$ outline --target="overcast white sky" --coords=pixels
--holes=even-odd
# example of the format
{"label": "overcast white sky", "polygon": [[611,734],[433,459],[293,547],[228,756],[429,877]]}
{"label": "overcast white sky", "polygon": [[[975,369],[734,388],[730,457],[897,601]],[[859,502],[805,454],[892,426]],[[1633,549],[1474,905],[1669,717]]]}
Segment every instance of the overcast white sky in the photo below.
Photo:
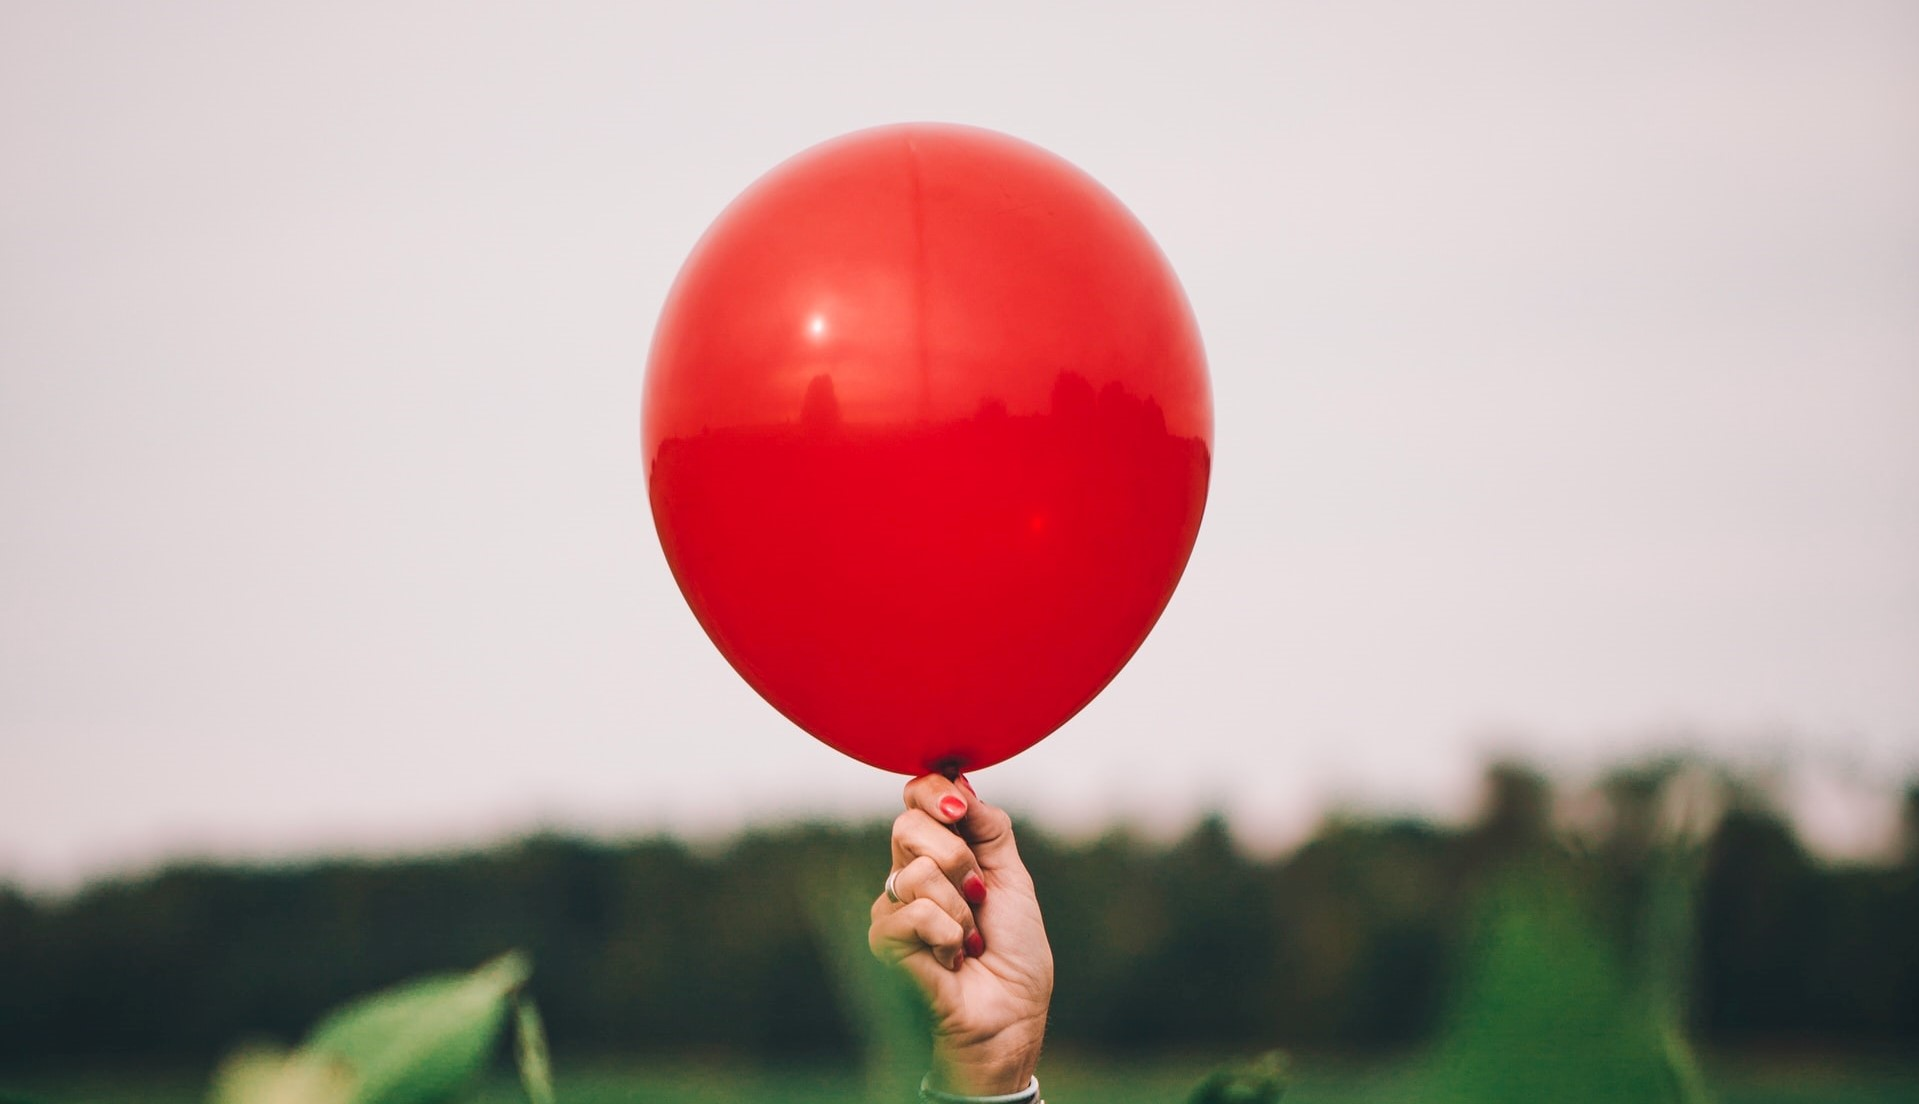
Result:
{"label": "overcast white sky", "polygon": [[256,856],[483,841],[536,825],[710,831],[802,813],[887,814],[897,782],[815,744],[755,698],[708,644],[670,581],[647,515],[636,428],[645,352],[666,287],[703,226],[756,175],[809,144],[864,125],[928,118],[990,126],[1049,147],[1103,180],[1152,230],[1185,282],[1208,345],[1218,406],[1214,493],[1188,577],[1149,643],[1093,707],[1030,753],[979,775],[981,790],[1068,829],[1126,816],[1166,826],[1223,805],[1260,838],[1283,841],[1341,802],[1458,814],[1488,749],[1520,749],[1573,772],[1679,739],[1741,758],[1818,766],[1827,835],[1843,844],[1882,828],[1889,787],[1919,767],[1919,5],[1893,3],[1261,4],[1233,7],[917,5],[97,4],[16,1],[0,6],[0,876],[48,886],[185,852]]}

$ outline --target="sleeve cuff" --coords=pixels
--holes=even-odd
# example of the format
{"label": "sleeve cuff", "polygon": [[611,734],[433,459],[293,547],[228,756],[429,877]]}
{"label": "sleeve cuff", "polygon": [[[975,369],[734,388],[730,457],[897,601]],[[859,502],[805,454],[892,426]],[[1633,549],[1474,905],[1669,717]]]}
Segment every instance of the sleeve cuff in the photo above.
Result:
{"label": "sleeve cuff", "polygon": [[1015,1093],[985,1096],[972,1096],[938,1091],[931,1088],[931,1073],[923,1078],[920,1088],[919,1098],[922,1104],[1041,1104],[1038,1078],[1034,1076],[1026,1088]]}

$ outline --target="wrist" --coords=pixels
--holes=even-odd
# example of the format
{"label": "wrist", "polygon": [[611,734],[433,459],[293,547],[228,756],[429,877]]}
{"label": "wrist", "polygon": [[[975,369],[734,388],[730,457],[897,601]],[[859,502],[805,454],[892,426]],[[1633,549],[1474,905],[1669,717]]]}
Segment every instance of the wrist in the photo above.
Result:
{"label": "wrist", "polygon": [[1032,1083],[1036,1073],[1043,1035],[1043,1023],[1030,1028],[1010,1028],[991,1039],[972,1043],[936,1040],[932,1068],[926,1087],[937,1092],[974,1097],[991,1097],[1024,1092]]}

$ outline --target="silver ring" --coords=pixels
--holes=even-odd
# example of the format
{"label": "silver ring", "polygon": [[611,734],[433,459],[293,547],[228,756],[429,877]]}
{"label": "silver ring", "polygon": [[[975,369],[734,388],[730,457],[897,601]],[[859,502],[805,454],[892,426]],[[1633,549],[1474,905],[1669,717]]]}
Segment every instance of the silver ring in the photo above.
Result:
{"label": "silver ring", "polygon": [[895,882],[900,871],[896,868],[888,876],[885,882],[884,889],[885,895],[892,904],[899,905],[904,903],[895,890]]}

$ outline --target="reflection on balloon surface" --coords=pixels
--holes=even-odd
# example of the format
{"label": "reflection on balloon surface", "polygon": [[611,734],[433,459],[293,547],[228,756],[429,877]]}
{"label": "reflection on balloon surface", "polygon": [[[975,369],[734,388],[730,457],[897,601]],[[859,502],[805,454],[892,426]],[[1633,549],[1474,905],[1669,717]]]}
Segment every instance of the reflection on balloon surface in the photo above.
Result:
{"label": "reflection on balloon surface", "polygon": [[1079,170],[1027,143],[971,128],[911,124],[857,133],[802,153],[759,180],[719,217],[682,269],[660,321],[647,374],[643,434],[654,519],[674,574],[702,625],[733,666],[777,709],[824,742],[863,761],[901,773],[985,767],[1032,745],[1085,706],[1131,656],[1169,600],[1197,533],[1210,471],[1211,405],[1198,333],[1172,271],[1130,212]]}

